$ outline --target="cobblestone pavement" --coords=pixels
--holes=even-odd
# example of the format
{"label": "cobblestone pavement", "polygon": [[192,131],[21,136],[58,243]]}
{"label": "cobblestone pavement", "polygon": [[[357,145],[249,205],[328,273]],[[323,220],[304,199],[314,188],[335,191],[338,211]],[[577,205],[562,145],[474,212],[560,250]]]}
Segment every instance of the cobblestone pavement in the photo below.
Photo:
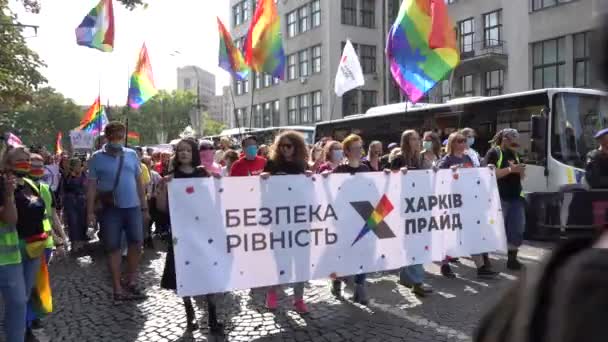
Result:
{"label": "cobblestone pavement", "polygon": [[[472,262],[465,259],[453,269],[459,275],[455,280],[440,277],[437,265],[426,265],[427,279],[436,292],[428,298],[420,299],[413,295],[410,290],[397,284],[398,276],[390,273],[373,275],[368,279],[371,302],[367,308],[350,301],[352,293],[347,290],[344,301],[335,300],[329,292],[327,281],[313,281],[307,286],[305,295],[311,313],[301,316],[292,311],[291,289],[287,288],[279,303],[281,308],[272,314],[263,308],[263,294],[258,291],[240,291],[228,294],[223,299],[221,318],[226,324],[226,340],[231,341],[448,341],[470,341],[475,327],[483,313],[515,278],[514,274],[504,272],[504,256],[492,255],[493,263],[502,272],[498,280],[478,281]],[[79,257],[68,257],[55,261],[50,267],[56,312],[44,320],[45,329],[35,332],[40,341],[209,341],[221,339],[207,335],[206,324],[200,324],[202,329],[192,334],[185,333],[185,315],[181,301],[174,293],[159,289],[165,254],[160,251],[146,251],[141,278],[149,296],[148,300],[114,305],[110,299],[111,290],[104,256],[96,250]],[[521,254],[529,267],[538,262],[549,249],[540,245],[526,245]],[[205,311],[197,310],[199,321],[205,322]]]}

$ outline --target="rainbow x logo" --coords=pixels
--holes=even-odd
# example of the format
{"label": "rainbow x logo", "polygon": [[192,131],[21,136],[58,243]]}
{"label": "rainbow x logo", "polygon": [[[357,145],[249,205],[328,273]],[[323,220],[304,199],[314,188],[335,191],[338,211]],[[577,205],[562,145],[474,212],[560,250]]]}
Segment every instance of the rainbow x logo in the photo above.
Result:
{"label": "rainbow x logo", "polygon": [[366,222],[364,226],[354,241],[351,246],[355,244],[365,236],[368,232],[373,231],[376,236],[380,239],[386,239],[395,237],[394,233],[384,221],[384,219],[394,208],[389,199],[384,194],[383,196],[377,205],[375,210],[370,202],[352,202],[350,203],[358,213]]}

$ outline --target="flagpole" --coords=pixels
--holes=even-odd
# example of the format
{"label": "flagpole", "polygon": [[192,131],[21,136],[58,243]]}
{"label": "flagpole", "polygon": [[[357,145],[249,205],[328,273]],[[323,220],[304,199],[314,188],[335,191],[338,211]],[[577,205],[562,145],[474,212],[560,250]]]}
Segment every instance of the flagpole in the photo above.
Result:
{"label": "flagpole", "polygon": [[251,132],[252,127],[253,109],[254,104],[255,80],[256,75],[255,74],[252,69],[250,80],[251,100],[250,104],[249,121],[249,129]]}

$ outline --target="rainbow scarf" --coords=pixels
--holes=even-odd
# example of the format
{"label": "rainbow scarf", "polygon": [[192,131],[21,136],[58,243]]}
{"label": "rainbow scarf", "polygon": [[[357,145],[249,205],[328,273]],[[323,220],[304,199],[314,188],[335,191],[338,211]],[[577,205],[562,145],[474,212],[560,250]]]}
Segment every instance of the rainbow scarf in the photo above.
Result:
{"label": "rainbow scarf", "polygon": [[140,52],[136,68],[130,79],[130,84],[128,96],[128,103],[131,108],[137,109],[151,98],[157,94],[157,90],[154,84],[152,68],[145,43],[144,43]]}
{"label": "rainbow scarf", "polygon": [[107,52],[113,51],[114,39],[114,21],[112,0],[101,0],[97,6],[93,8],[83,20],[81,24],[76,29],[77,45],[85,46]]}
{"label": "rainbow scarf", "polygon": [[103,106],[100,103],[100,99],[99,96],[87,111],[82,119],[78,130],[84,130],[91,133],[95,134],[100,133],[108,122]]}
{"label": "rainbow scarf", "polygon": [[258,0],[255,13],[250,25],[245,44],[245,58],[246,62],[255,72],[271,74],[272,76],[283,80],[285,72],[285,55],[282,40],[280,22],[280,18],[274,0]]}
{"label": "rainbow scarf", "polygon": [[127,136],[127,140],[128,144],[132,146],[137,145],[140,143],[140,135],[136,132],[128,132]]}
{"label": "rainbow scarf", "polygon": [[220,38],[219,49],[219,66],[230,73],[235,77],[240,80],[246,79],[249,73],[249,67],[245,62],[242,53],[235,45],[230,34],[227,30],[224,25],[218,17],[217,19]]}
{"label": "rainbow scarf", "polygon": [[436,84],[443,79],[460,63],[459,51],[457,47],[454,26],[450,21],[444,0],[404,0],[402,4],[398,15],[388,35],[386,53],[390,63],[390,69],[394,79],[412,103],[416,103]]}

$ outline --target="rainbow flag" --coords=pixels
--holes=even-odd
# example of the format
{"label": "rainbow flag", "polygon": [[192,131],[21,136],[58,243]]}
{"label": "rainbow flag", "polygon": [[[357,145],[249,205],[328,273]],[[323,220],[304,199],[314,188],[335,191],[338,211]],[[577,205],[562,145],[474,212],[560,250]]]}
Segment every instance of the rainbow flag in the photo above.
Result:
{"label": "rainbow flag", "polygon": [[132,132],[128,132],[127,137],[127,143],[132,146],[134,145],[138,145],[140,142],[140,135],[136,132],[130,131]]}
{"label": "rainbow flag", "polygon": [[96,7],[93,8],[83,20],[81,24],[75,30],[78,45],[85,46],[107,52],[113,51],[114,39],[114,20],[112,0],[101,0]]}
{"label": "rainbow flag", "polygon": [[258,0],[255,12],[250,25],[245,44],[245,58],[246,62],[255,72],[271,74],[274,77],[284,79],[285,67],[285,55],[283,47],[280,23],[280,18],[276,7],[275,0]]}
{"label": "rainbow flag", "polygon": [[154,84],[152,68],[145,43],[144,43],[140,52],[136,68],[131,77],[128,98],[128,103],[131,108],[137,109],[151,98],[156,95],[158,91]]}
{"label": "rainbow flag", "polygon": [[59,155],[63,153],[62,143],[63,135],[61,131],[59,132],[58,132],[56,140],[56,146],[55,151],[56,149],[56,155]]}
{"label": "rainbow flag", "polygon": [[100,103],[100,98],[98,97],[93,104],[87,111],[81,121],[80,126],[76,129],[83,130],[89,132],[93,134],[100,134],[109,122],[103,106]]}
{"label": "rainbow flag", "polygon": [[219,50],[219,66],[230,73],[235,77],[241,80],[246,79],[249,73],[249,67],[245,62],[242,53],[235,45],[230,34],[218,16],[217,20],[220,37]]}
{"label": "rainbow flag", "polygon": [[460,63],[459,51],[457,47],[454,26],[449,18],[447,8],[443,0],[403,0],[398,16],[388,35],[386,53],[390,62],[390,69],[394,79],[412,103],[416,103],[437,83],[443,79]]}

